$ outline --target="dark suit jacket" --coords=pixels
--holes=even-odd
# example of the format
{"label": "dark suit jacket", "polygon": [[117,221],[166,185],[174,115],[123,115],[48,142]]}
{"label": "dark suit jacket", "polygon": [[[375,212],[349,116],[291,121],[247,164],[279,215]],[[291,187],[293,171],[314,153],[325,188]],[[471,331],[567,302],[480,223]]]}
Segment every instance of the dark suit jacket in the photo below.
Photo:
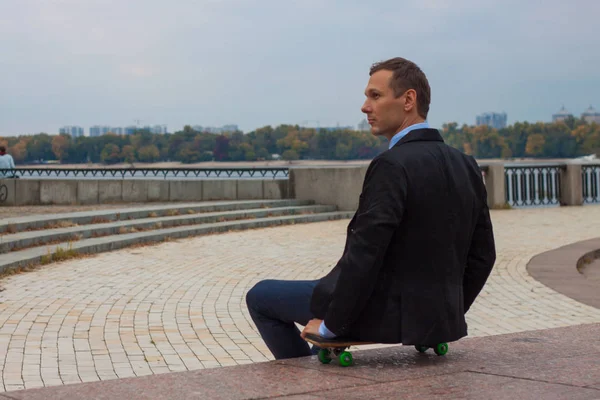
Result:
{"label": "dark suit jacket", "polygon": [[494,238],[487,202],[487,194],[479,167],[474,158],[446,145],[436,129],[419,129],[411,131],[393,147],[374,158],[366,173],[357,211],[348,226],[346,244],[342,257],[332,271],[320,280],[311,298],[311,309],[317,318],[324,319],[326,327],[337,335],[373,342],[431,345],[457,340],[467,335],[465,315],[486,282],[496,259]]}

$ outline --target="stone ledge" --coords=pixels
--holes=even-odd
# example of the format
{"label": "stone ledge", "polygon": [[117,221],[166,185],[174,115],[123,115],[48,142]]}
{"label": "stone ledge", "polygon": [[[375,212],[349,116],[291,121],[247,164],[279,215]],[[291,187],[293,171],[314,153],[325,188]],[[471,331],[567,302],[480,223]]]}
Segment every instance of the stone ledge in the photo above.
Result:
{"label": "stone ledge", "polygon": [[593,307],[600,308],[600,288],[597,282],[586,278],[579,270],[582,265],[600,256],[600,237],[570,244],[538,255],[532,258],[527,265],[527,271],[538,281],[556,291],[582,303]]}
{"label": "stone ledge", "polygon": [[43,178],[0,179],[0,183],[5,189],[0,206],[10,206],[50,204],[59,205],[123,203],[132,202],[224,200],[247,200],[263,198],[276,199],[290,198],[289,180],[276,178],[237,179],[233,178],[215,179],[208,178],[190,179],[124,178],[113,177],[106,179],[92,179],[83,177],[74,179],[64,178],[47,179]]}
{"label": "stone ledge", "polygon": [[315,356],[246,365],[105,381],[8,392],[0,395],[0,399],[54,400],[85,399],[243,399],[271,398],[314,399],[319,398],[348,399],[381,398],[387,399],[408,398],[484,398],[505,399],[574,398],[589,399],[600,398],[600,344],[596,341],[600,323],[479,338],[468,338],[451,344],[447,356],[439,357],[430,352],[422,354],[407,346],[395,346],[374,350],[354,351],[355,366],[344,368],[335,364],[321,365]]}

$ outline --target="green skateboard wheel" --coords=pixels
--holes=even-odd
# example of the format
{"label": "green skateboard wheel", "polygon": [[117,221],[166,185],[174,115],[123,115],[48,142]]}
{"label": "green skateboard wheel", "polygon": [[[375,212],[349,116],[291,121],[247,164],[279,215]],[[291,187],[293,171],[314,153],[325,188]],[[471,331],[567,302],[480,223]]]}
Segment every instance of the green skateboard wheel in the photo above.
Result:
{"label": "green skateboard wheel", "polygon": [[434,352],[439,356],[445,355],[448,351],[448,344],[446,343],[441,343],[435,346],[437,347],[434,348]]}
{"label": "green skateboard wheel", "polygon": [[324,349],[321,349],[318,353],[318,357],[320,362],[324,364],[327,364],[331,362],[332,360],[332,358],[330,356],[328,351]]}
{"label": "green skateboard wheel", "polygon": [[415,345],[415,349],[419,352],[422,353],[427,352],[425,351],[429,348],[427,346],[419,345]]}
{"label": "green skateboard wheel", "polygon": [[339,364],[344,367],[346,367],[352,365],[353,361],[353,360],[352,356],[350,352],[345,351],[341,353],[339,357]]}

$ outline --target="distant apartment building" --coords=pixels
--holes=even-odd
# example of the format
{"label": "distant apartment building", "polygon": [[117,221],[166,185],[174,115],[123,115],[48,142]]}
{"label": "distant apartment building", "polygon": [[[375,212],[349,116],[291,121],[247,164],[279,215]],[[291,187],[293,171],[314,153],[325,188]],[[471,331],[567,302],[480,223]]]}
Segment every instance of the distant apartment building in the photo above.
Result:
{"label": "distant apartment building", "polygon": [[361,131],[370,131],[371,128],[369,123],[368,123],[367,119],[363,119],[358,125],[358,130]]}
{"label": "distant apartment building", "polygon": [[151,127],[148,127],[151,133],[158,134],[166,134],[167,132],[167,126],[165,125],[155,125]]}
{"label": "distant apartment building", "polygon": [[220,128],[221,132],[234,132],[239,131],[238,125],[234,124],[227,124],[229,125],[224,125]]}
{"label": "distant apartment building", "polygon": [[97,125],[95,126],[90,127],[89,131],[90,133],[90,137],[96,137],[104,135],[108,133],[112,133],[118,135],[122,135],[124,134],[124,130],[122,127],[118,127],[102,126]]}
{"label": "distant apartment building", "polygon": [[[165,125],[159,125],[139,127],[131,125],[124,127],[112,127],[108,125],[94,125],[89,128],[89,137],[98,137],[109,133],[113,133],[117,135],[130,135],[139,130],[145,130],[155,134],[164,134],[168,133],[167,126]],[[59,133],[65,133],[74,137],[79,136],[84,136],[83,128],[78,126],[65,126],[59,129]]]}
{"label": "distant apartment building", "polygon": [[507,124],[507,113],[502,113],[491,112],[485,113],[476,116],[476,126],[486,125],[492,128],[499,129],[505,128]]}
{"label": "distant apartment building", "polygon": [[84,131],[82,127],[78,126],[64,126],[59,129],[59,133],[62,134],[67,134],[73,137],[77,137],[84,136]]}
{"label": "distant apartment building", "polygon": [[229,133],[238,131],[239,130],[238,125],[232,124],[228,124],[230,125],[225,125],[221,127],[214,127],[197,125],[193,125],[192,128],[195,131],[199,132],[203,132],[215,134]]}
{"label": "distant apartment building", "polygon": [[147,125],[142,127],[136,128],[136,129],[149,132],[155,134],[166,134],[167,132],[167,126],[165,125],[155,125],[153,126]]}
{"label": "distant apartment building", "polygon": [[563,121],[568,118],[573,116],[573,114],[568,111],[563,105],[560,110],[552,115],[552,121],[555,122]]}
{"label": "distant apartment building", "polygon": [[600,124],[600,112],[597,111],[590,105],[588,109],[587,109],[582,113],[581,118],[588,123],[594,123]]}
{"label": "distant apartment building", "polygon": [[96,125],[89,128],[89,136],[92,137],[98,137],[107,134],[107,133],[112,131],[110,126],[104,126]]}
{"label": "distant apartment building", "polygon": [[333,132],[331,131],[350,130],[354,130],[354,127],[352,126],[341,126],[337,125],[339,126],[329,127],[321,127],[317,128],[317,131],[326,131]]}

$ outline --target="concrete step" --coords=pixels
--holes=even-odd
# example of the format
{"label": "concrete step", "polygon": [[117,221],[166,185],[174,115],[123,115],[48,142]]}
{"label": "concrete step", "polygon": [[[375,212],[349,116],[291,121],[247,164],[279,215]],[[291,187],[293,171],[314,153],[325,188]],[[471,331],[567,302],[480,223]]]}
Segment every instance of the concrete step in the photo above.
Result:
{"label": "concrete step", "polygon": [[79,240],[83,238],[98,237],[128,233],[139,231],[182,226],[246,219],[261,218],[276,216],[331,212],[336,211],[336,206],[314,205],[304,206],[274,207],[243,210],[209,212],[198,214],[192,214],[147,218],[81,225],[41,230],[33,230],[25,231],[14,234],[8,234],[0,236],[0,254],[21,249],[53,243]]}
{"label": "concrete step", "polygon": [[85,239],[73,242],[64,242],[49,246],[31,248],[4,254],[0,258],[0,274],[12,269],[25,267],[42,262],[42,257],[51,255],[59,250],[66,251],[73,251],[79,254],[87,254],[111,251],[133,245],[160,242],[166,240],[238,230],[252,229],[299,223],[306,223],[351,218],[354,212],[324,212],[312,214],[294,215],[260,218],[250,220],[209,223],[174,227],[170,228]]}
{"label": "concrete step", "polygon": [[183,214],[251,209],[313,205],[314,201],[288,199],[284,200],[259,200],[237,201],[224,201],[181,203],[162,205],[152,205],[134,208],[108,209],[60,214],[42,215],[34,215],[26,217],[9,218],[0,222],[0,233],[15,233],[30,230],[48,229],[65,224],[76,224],[80,225],[129,219],[135,219]]}

